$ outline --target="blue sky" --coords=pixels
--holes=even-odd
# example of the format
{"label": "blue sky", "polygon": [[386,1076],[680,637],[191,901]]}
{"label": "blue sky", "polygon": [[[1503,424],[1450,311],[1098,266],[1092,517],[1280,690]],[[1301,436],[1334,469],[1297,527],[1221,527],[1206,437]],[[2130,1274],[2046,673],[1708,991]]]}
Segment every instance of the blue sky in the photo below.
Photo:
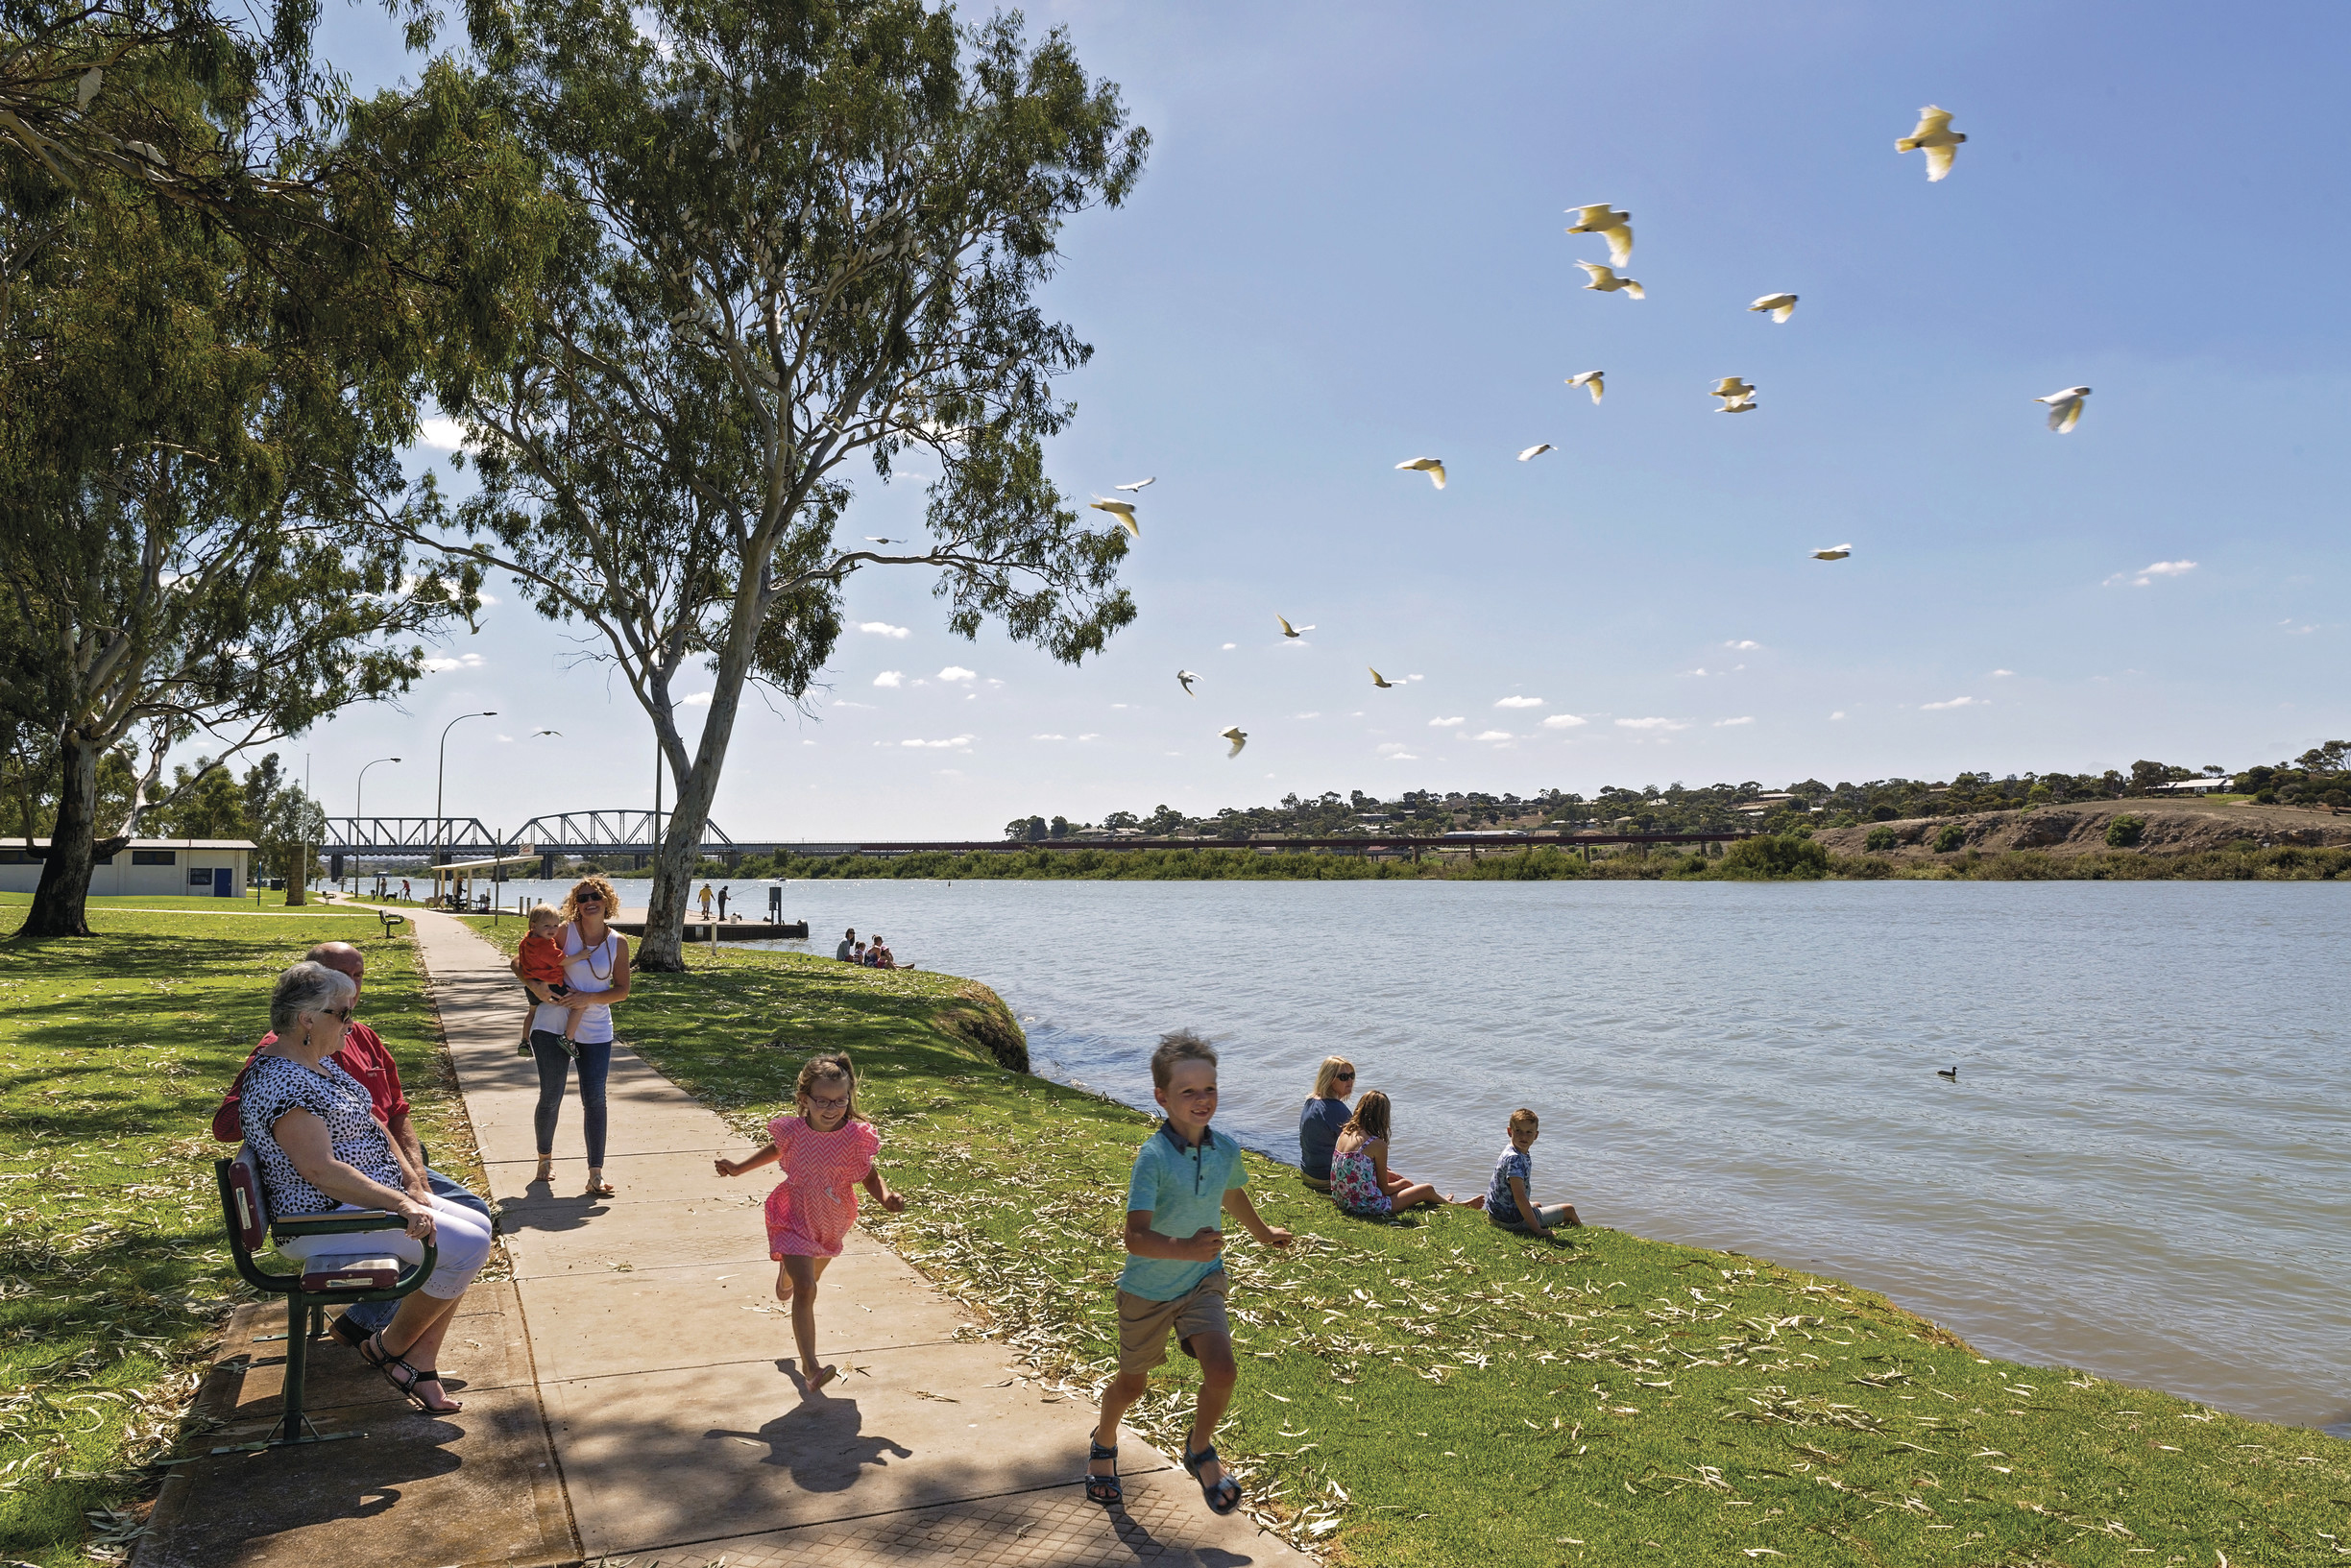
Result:
{"label": "blue sky", "polygon": [[[2189,6],[1375,5],[1035,5],[1031,26],[1067,25],[1088,68],[1118,83],[1155,149],[1133,201],[1074,223],[1048,303],[1095,346],[1053,472],[1076,498],[1154,473],[1127,573],[1142,615],[1077,671],[995,636],[954,639],[919,573],[853,579],[848,632],[809,716],[752,710],[739,728],[715,818],[738,837],[994,836],[1011,815],[1214,808],[1331,789],[1590,790],[1605,783],[1829,780],[2275,760],[2351,730],[2345,658],[2344,194],[2337,118],[2351,11],[2305,4],[2243,14]],[[508,827],[536,812],[650,804],[651,731],[624,690],[497,585],[501,602],[400,708],[356,709],[288,748],[336,812],[368,758],[373,811],[431,809],[433,734],[466,709],[498,709],[451,739],[450,807]],[[1632,212],[1645,302],[1580,287],[1605,245],[1563,232],[1568,205],[1606,200]],[[329,14],[325,48],[363,84],[408,70],[371,12]],[[1892,145],[1932,102],[1971,137],[1943,183]],[[845,532],[886,533],[920,515],[920,487],[865,482]],[[2032,398],[2076,383],[2096,389],[2077,431],[2052,436]],[[1757,383],[1756,412],[1721,418],[1706,389],[1731,374]],[[1803,296],[1784,326],[1743,307],[1780,289]],[[1446,460],[1447,490],[1392,466],[1423,453]],[[1598,408],[1563,378],[1598,367],[1610,390]],[[1252,739],[1232,762],[1215,732],[1237,722]],[[1852,559],[1824,565],[1806,552],[1850,541]],[[1285,646],[1274,615],[1318,629]]]}

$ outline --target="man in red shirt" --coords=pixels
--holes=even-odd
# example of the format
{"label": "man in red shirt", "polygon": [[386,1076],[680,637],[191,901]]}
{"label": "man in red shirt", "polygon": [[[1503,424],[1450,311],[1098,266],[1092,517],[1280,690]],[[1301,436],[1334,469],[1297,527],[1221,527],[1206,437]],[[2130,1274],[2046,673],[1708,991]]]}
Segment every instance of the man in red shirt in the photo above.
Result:
{"label": "man in red shirt", "polygon": [[[410,1108],[392,1055],[374,1029],[354,1020],[348,1024],[343,1043],[329,1057],[370,1093],[376,1117],[385,1124],[412,1196],[441,1195],[492,1218],[489,1204],[450,1178],[429,1169],[409,1119]],[[346,1310],[335,1325],[335,1333],[354,1345],[390,1319],[398,1305],[396,1301],[359,1303]],[[303,957],[338,971],[363,989],[365,959],[359,949],[345,942],[327,942],[312,948]],[[245,1071],[241,1072],[213,1117],[212,1133],[221,1142],[242,1142],[238,1104]],[[277,1040],[273,1030],[258,1041],[254,1053]]]}

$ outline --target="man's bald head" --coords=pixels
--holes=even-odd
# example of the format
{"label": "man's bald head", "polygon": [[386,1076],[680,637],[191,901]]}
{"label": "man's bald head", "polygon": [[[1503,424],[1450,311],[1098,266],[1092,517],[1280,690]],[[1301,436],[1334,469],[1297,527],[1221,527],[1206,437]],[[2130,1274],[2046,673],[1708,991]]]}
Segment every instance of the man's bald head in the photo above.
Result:
{"label": "man's bald head", "polygon": [[306,960],[316,962],[346,976],[355,983],[364,981],[365,955],[353,945],[336,940],[315,945],[305,955]]}

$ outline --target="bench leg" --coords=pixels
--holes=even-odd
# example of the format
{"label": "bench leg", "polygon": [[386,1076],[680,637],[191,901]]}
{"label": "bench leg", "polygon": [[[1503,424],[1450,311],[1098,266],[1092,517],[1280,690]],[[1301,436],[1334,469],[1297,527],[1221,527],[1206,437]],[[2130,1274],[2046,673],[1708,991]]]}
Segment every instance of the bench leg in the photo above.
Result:
{"label": "bench leg", "polygon": [[318,1433],[304,1412],[307,1353],[310,1339],[319,1332],[317,1325],[324,1314],[324,1303],[315,1303],[299,1291],[288,1294],[286,1346],[281,1416],[267,1437],[261,1441],[213,1448],[213,1455],[256,1451],[317,1442],[362,1438],[368,1435],[363,1432]]}

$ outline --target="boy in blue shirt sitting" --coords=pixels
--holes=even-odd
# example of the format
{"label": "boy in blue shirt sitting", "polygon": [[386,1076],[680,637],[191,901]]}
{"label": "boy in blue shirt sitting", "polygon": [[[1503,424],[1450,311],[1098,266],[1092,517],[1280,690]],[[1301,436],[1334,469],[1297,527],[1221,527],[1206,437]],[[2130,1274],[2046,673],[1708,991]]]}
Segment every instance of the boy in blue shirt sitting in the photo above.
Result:
{"label": "boy in blue shirt sitting", "polygon": [[1151,1060],[1154,1096],[1168,1118],[1139,1150],[1130,1180],[1125,1234],[1127,1261],[1119,1283],[1120,1371],[1105,1390],[1090,1452],[1085,1489],[1089,1499],[1109,1507],[1123,1502],[1116,1445],[1123,1413],[1147,1391],[1151,1371],[1164,1362],[1170,1332],[1201,1368],[1201,1384],[1182,1459],[1213,1512],[1229,1515],[1242,1502],[1241,1485],[1224,1472],[1211,1439],[1232,1395],[1238,1375],[1224,1306],[1226,1282],[1221,1259],[1221,1216],[1229,1213],[1264,1245],[1290,1245],[1293,1233],[1264,1223],[1248,1196],[1239,1146],[1208,1126],[1217,1105],[1217,1056],[1208,1042],[1185,1028],[1164,1036]]}
{"label": "boy in blue shirt sitting", "polygon": [[1507,1124],[1508,1144],[1499,1156],[1490,1186],[1486,1209],[1490,1220],[1506,1229],[1556,1241],[1555,1226],[1580,1227],[1582,1223],[1572,1204],[1537,1205],[1529,1194],[1532,1176],[1531,1147],[1540,1133],[1537,1113],[1522,1106],[1511,1114]]}

